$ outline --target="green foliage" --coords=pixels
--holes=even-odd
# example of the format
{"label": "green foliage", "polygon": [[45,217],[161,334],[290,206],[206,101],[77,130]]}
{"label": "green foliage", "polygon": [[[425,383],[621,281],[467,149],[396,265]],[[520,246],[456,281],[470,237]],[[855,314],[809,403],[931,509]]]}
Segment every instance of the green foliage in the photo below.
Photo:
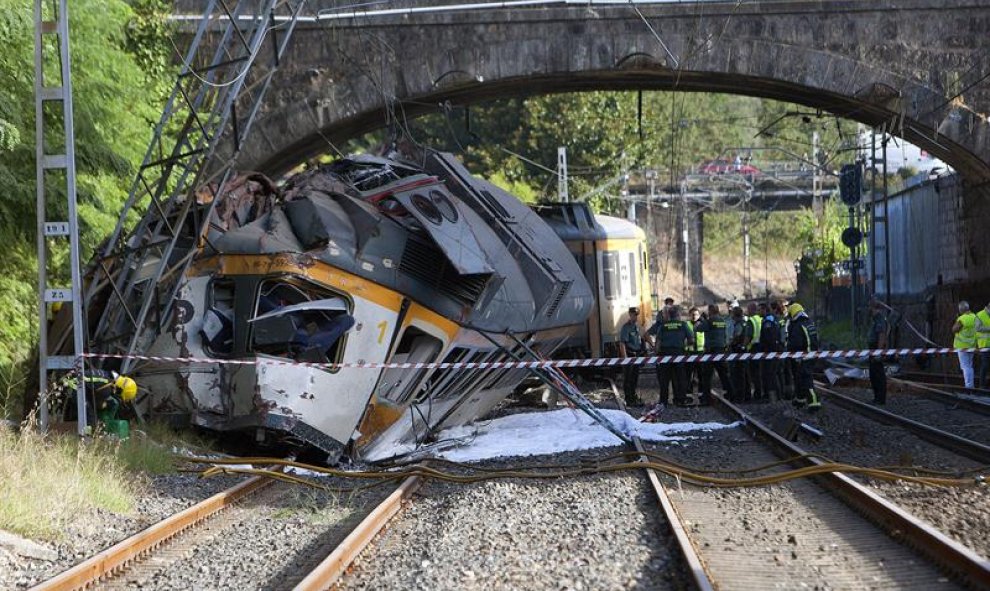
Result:
{"label": "green foliage", "polygon": [[[135,0],[135,11],[123,0],[75,0],[69,6],[77,180],[82,251],[84,257],[113,229],[136,169],[141,160],[151,133],[149,122],[159,119],[162,82],[168,63],[164,19],[167,3],[159,0]],[[4,236],[7,253],[0,261],[0,291],[6,295],[6,305],[0,311],[0,367],[5,371],[25,362],[37,331],[35,236],[36,224],[33,3],[28,0],[0,0],[0,38],[4,39],[4,50],[0,55],[0,185],[5,189],[0,204],[0,235]],[[46,153],[59,153],[64,142],[61,116],[56,102],[47,104],[45,138]],[[65,219],[64,177],[52,173],[47,215],[51,219]],[[50,240],[50,271],[53,286],[68,279],[60,273],[67,250],[64,240]],[[53,59],[44,75],[48,86],[58,85],[59,73],[52,68]],[[45,55],[56,55],[55,37],[46,35]]]}
{"label": "green foliage", "polygon": [[512,181],[508,180],[503,172],[497,171],[487,179],[493,184],[516,196],[522,201],[526,203],[536,203],[540,201],[539,196],[531,186],[520,180]]}
{"label": "green foliage", "polygon": [[917,175],[919,172],[917,168],[910,166],[905,166],[900,168],[896,172],[897,176],[902,180],[906,180]]}
{"label": "green foliage", "polygon": [[863,345],[862,339],[857,339],[851,320],[842,320],[844,321],[826,322],[819,323],[819,337],[824,349],[850,349],[857,348]]}

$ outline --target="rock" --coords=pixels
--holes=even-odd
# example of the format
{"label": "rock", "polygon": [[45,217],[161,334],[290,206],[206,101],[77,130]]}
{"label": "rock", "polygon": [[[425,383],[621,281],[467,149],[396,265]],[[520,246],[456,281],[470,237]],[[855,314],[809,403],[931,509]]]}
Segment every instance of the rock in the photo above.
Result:
{"label": "rock", "polygon": [[0,531],[0,545],[9,551],[20,556],[30,558],[51,562],[57,560],[58,556],[57,552],[46,547],[38,543],[15,535],[8,532]]}

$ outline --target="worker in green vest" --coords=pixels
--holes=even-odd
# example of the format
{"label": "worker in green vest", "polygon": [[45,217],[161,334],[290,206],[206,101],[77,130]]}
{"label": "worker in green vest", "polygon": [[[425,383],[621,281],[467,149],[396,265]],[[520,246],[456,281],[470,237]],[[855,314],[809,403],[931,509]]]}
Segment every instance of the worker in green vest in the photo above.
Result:
{"label": "worker in green vest", "polygon": [[[728,352],[729,330],[727,319],[720,314],[719,305],[709,305],[707,317],[703,317],[696,330],[696,338],[704,342],[705,352],[711,354],[724,354]],[[700,368],[701,390],[700,405],[706,406],[711,404],[712,372],[716,372],[729,400],[736,400],[732,390],[733,385],[729,378],[728,365],[725,361],[712,361],[701,364]]]}
{"label": "worker in green vest", "polygon": [[984,389],[988,387],[987,379],[990,368],[990,301],[986,306],[976,314],[977,346],[981,349],[979,357],[980,359],[980,369],[978,387]]}
{"label": "worker in green vest", "polygon": [[[705,333],[698,330],[702,327],[703,318],[700,309],[696,307],[692,307],[689,311],[690,320],[689,321],[694,331],[695,337],[694,346],[686,346],[686,350],[689,354],[702,355],[705,351]],[[696,361],[687,366],[687,388],[688,394],[693,394],[696,401],[700,404],[702,388],[701,387],[701,364]]]}
{"label": "worker in green vest", "polygon": [[[750,302],[747,306],[747,323],[744,327],[744,342],[747,353],[755,353],[760,351],[760,338],[762,330],[762,317],[755,302]],[[747,372],[753,393],[752,398],[756,401],[764,400],[765,394],[763,389],[762,366],[760,361],[751,359],[746,362]]]}
{"label": "worker in green vest", "polygon": [[[960,301],[958,305],[959,315],[952,328],[954,335],[953,348],[958,349],[973,349],[977,346],[976,315],[971,312],[967,301]],[[957,353],[966,388],[974,388],[974,371],[973,367],[974,351],[959,350]]]}

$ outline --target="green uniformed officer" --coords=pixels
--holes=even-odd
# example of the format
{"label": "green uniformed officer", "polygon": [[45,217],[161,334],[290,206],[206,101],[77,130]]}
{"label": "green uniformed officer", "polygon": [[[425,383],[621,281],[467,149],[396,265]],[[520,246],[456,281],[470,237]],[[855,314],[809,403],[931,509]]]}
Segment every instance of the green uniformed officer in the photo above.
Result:
{"label": "green uniformed officer", "polygon": [[[762,320],[756,303],[750,302],[747,306],[747,322],[744,326],[744,342],[747,353],[755,353],[760,351],[760,338],[762,330]],[[747,371],[748,381],[753,391],[752,398],[756,400],[762,400],[764,396],[762,375],[761,371],[762,365],[760,361],[749,359],[745,364]]]}
{"label": "green uniformed officer", "polygon": [[[679,320],[679,312],[676,306],[672,306],[665,309],[665,317],[658,318],[656,323],[649,329],[648,334],[656,337],[657,353],[661,355],[684,355],[686,348],[694,345],[694,331],[688,322]],[[658,363],[656,368],[659,385],[659,402],[664,402],[667,398],[668,384],[672,384],[673,390],[673,404],[682,406],[686,405],[686,375],[684,363]]]}
{"label": "green uniformed officer", "polygon": [[[867,345],[869,349],[886,349],[888,345],[888,323],[883,309],[878,300],[872,300],[871,305],[871,325],[868,336]],[[873,393],[873,403],[881,405],[885,404],[887,391],[887,379],[883,362],[883,357],[878,355],[870,355],[869,360],[869,377]]]}
{"label": "green uniformed officer", "polygon": [[[621,358],[636,357],[642,356],[645,350],[639,318],[640,309],[636,307],[630,307],[628,311],[628,318],[620,330],[619,344]],[[637,363],[623,366],[623,391],[626,404],[632,406],[641,406],[642,402],[637,393],[637,389],[640,367]]]}
{"label": "green uniformed officer", "polygon": [[[708,305],[708,317],[702,321],[696,331],[696,336],[704,335],[704,351],[709,354],[723,354],[727,352],[728,334],[729,323],[725,317],[721,315],[718,305]],[[722,361],[706,362],[701,365],[701,394],[700,405],[708,405],[711,401],[712,370],[717,372],[719,380],[729,399],[734,400],[731,381],[728,376],[728,365],[723,359]]]}

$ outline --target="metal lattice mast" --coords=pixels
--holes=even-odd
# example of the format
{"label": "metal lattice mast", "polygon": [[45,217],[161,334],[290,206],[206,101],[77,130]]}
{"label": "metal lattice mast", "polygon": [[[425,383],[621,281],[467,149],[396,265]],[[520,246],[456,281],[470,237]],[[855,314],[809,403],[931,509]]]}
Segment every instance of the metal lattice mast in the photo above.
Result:
{"label": "metal lattice mast", "polygon": [[[49,421],[48,410],[49,377],[81,365],[84,339],[83,302],[81,295],[81,281],[77,214],[71,69],[69,45],[67,0],[51,2],[49,15],[45,13],[44,0],[34,0],[35,49],[35,81],[37,228],[39,317],[39,419],[41,428],[46,429]],[[50,355],[47,336],[48,304],[71,302],[73,323],[73,355]],[[69,242],[71,286],[67,288],[53,288],[48,285],[49,241],[67,238]],[[66,220],[49,220],[49,198],[60,194],[64,189]],[[86,411],[83,380],[77,380],[78,433],[84,435],[86,428]],[[53,125],[61,115],[63,135],[50,146],[46,145],[46,134],[54,139],[60,137]],[[45,70],[58,72],[56,84],[46,84]],[[45,105],[54,105],[54,114]],[[58,50],[53,56],[50,52],[53,48]]]}
{"label": "metal lattice mast", "polygon": [[[101,351],[128,354],[141,353],[168,324],[181,279],[197,250],[203,245],[213,211],[236,162],[238,154],[291,37],[304,1],[264,0],[237,2],[232,8],[222,0],[210,2],[197,27],[179,75],[114,231],[92,266],[87,300],[100,294],[107,303],[93,333],[93,345]],[[145,209],[136,227],[124,238],[128,217]],[[135,363],[127,358],[120,368],[126,373]],[[215,153],[223,146],[223,158]]]}

